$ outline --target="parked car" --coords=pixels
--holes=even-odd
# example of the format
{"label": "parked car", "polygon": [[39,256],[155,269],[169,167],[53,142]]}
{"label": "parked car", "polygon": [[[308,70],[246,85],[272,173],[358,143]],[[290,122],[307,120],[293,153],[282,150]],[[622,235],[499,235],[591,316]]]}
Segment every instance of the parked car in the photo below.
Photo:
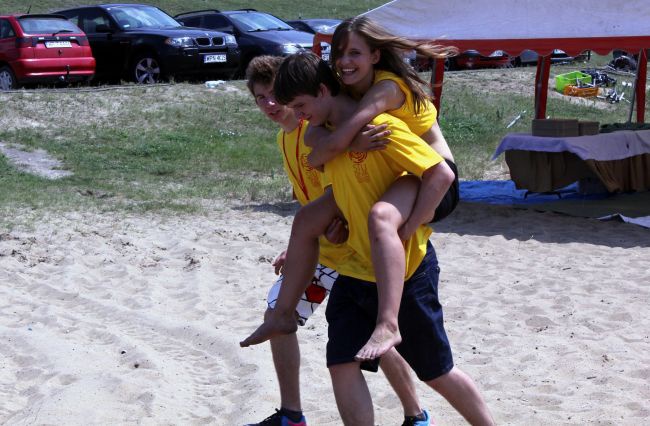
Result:
{"label": "parked car", "polygon": [[50,83],[88,81],[95,73],[95,62],[87,39],[83,31],[63,16],[47,14],[0,16],[0,90],[11,90],[28,83]]}
{"label": "parked car", "polygon": [[342,21],[338,19],[325,19],[315,18],[313,19],[307,19],[291,20],[285,21],[290,25],[297,30],[306,32],[314,34],[317,32],[324,33],[333,33],[334,30]]}
{"label": "parked car", "polygon": [[221,32],[185,27],[159,8],[150,5],[132,4],[104,4],[68,9],[56,12],[65,16],[85,31],[97,63],[97,79],[108,80],[125,79],[141,83],[156,83],[170,76],[196,74],[230,77],[239,67],[240,54],[236,41],[232,35]]}
{"label": "parked car", "polygon": [[[575,61],[581,61],[586,62],[590,60],[590,51],[586,51],[575,57],[570,56],[560,49],[554,49],[551,55],[551,64],[564,63],[569,63]],[[534,51],[530,50],[525,50],[518,56],[514,58],[514,66],[523,66],[535,64],[537,63],[539,55]]]}
{"label": "parked car", "polygon": [[[308,19],[290,20],[286,22],[296,29],[302,31],[314,34],[317,32],[324,34],[331,34],[342,21],[338,19],[325,19],[315,18],[313,19]],[[324,60],[329,62],[331,47],[329,43],[321,42],[321,58]]]}
{"label": "parked car", "polygon": [[454,57],[448,58],[446,65],[446,69],[451,70],[469,69],[488,68],[497,68],[512,67],[512,59],[506,52],[499,50],[495,51],[487,56],[481,55],[477,50],[467,50]]}
{"label": "parked car", "polygon": [[284,21],[270,14],[252,9],[244,9],[231,11],[205,10],[187,12],[174,16],[177,20],[188,26],[213,29],[234,35],[241,51],[241,66],[238,74],[242,77],[251,59],[260,55],[268,55],[285,56],[306,49],[312,49],[313,35],[305,32],[296,30]]}

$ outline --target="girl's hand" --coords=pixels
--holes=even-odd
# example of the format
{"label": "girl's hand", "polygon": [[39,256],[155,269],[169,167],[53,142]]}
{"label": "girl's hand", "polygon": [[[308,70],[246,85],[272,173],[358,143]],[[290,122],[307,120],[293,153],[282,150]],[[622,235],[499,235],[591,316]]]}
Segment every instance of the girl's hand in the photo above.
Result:
{"label": "girl's hand", "polygon": [[330,242],[334,244],[342,244],[347,240],[349,232],[346,221],[339,217],[335,217],[329,225],[324,234],[325,238]]}
{"label": "girl's hand", "polygon": [[272,266],[274,266],[276,276],[277,275],[281,273],[285,263],[286,259],[286,250],[285,250],[278,255],[272,263]]}
{"label": "girl's hand", "polygon": [[419,224],[411,222],[411,221],[407,219],[407,221],[398,229],[398,233],[400,240],[405,241],[406,241],[411,238],[416,231],[419,226]]}
{"label": "girl's hand", "polygon": [[379,150],[383,150],[390,141],[386,138],[391,134],[390,130],[387,130],[387,124],[376,125],[367,124],[357,135],[350,145],[349,150],[356,152],[365,152]]}

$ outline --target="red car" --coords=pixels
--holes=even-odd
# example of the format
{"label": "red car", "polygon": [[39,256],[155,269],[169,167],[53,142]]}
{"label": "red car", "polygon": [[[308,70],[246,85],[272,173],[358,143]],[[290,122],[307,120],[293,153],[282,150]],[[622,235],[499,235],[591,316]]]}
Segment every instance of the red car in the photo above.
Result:
{"label": "red car", "polygon": [[473,50],[467,50],[455,57],[449,58],[448,69],[451,70],[467,69],[490,68],[497,68],[512,67],[512,58],[506,53],[500,50],[495,51],[488,56],[484,56]]}
{"label": "red car", "polygon": [[28,15],[18,15],[0,16],[0,90],[11,90],[28,83],[47,83],[88,81],[95,73],[95,61],[86,36],[77,26],[61,15],[41,14],[30,14]]}

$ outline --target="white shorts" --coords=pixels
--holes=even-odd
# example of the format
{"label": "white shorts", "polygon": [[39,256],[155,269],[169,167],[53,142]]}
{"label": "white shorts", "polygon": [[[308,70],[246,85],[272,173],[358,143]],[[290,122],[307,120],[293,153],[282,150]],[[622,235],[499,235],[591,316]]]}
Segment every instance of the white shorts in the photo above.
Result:
{"label": "white shorts", "polygon": [[[306,321],[326,298],[330,292],[334,283],[338,277],[338,273],[334,270],[325,266],[318,264],[311,282],[302,296],[297,306],[296,311],[298,315],[298,321],[300,325],[304,325]],[[273,309],[277,300],[281,285],[283,281],[283,275],[282,274],[270,289],[267,298],[267,303],[269,308]]]}

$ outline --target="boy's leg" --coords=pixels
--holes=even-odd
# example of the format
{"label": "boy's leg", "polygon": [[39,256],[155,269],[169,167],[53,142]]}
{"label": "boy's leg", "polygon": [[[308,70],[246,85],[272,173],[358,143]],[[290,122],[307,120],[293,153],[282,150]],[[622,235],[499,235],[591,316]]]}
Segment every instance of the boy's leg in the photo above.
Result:
{"label": "boy's leg", "polygon": [[426,382],[430,387],[436,391],[448,401],[470,424],[475,426],[480,425],[490,426],[495,424],[487,406],[480,393],[476,385],[471,378],[455,366],[451,371],[444,375],[435,379]]}
{"label": "boy's leg", "polygon": [[443,310],[438,298],[438,286],[440,270],[433,247],[429,244],[426,256],[412,278],[405,283],[399,319],[404,339],[398,349],[400,353],[413,369],[421,380],[438,392],[473,425],[489,425],[493,424],[489,411],[476,386],[470,378],[454,366],[452,354],[444,326]]}
{"label": "boy's leg", "polygon": [[338,364],[329,367],[336,403],[344,425],[357,426],[374,426],[374,415],[371,396],[358,362],[352,362],[353,363]]}
{"label": "boy's leg", "polygon": [[395,181],[378,202],[372,207],[368,220],[372,260],[377,282],[378,300],[378,312],[376,328],[369,340],[357,354],[357,360],[367,360],[380,357],[392,347],[400,343],[401,338],[397,320],[404,282],[405,268],[405,258],[403,242],[399,239],[398,230],[410,214],[418,192],[420,181],[416,176],[405,176]]}
{"label": "boy's leg", "polygon": [[293,223],[285,264],[283,270],[284,280],[274,309],[261,325],[247,338],[239,344],[244,347],[261,343],[276,335],[294,333],[297,327],[294,315],[297,303],[312,279],[318,260],[319,250],[318,237],[323,234],[328,225],[337,215],[339,211],[334,199],[333,194],[330,190],[325,192],[323,196],[304,206],[297,213]]}
{"label": "boy's leg", "polygon": [[414,382],[410,373],[410,368],[406,362],[393,347],[381,358],[380,367],[402,404],[405,416],[418,416],[422,411],[417,394]]}
{"label": "boy's leg", "polygon": [[[270,417],[285,418],[297,423],[304,419],[301,408],[299,371],[300,367],[300,352],[296,332],[291,334],[274,336],[270,341],[272,356],[280,390],[281,404],[281,409]],[[311,283],[301,298],[296,308],[295,314],[298,322],[303,325],[324,301],[331,290],[338,276],[337,272],[323,265],[318,265],[313,275]],[[266,299],[269,307],[265,313],[265,317],[269,315],[275,306],[279,292],[283,284],[284,278],[282,274],[270,289]]]}
{"label": "boy's leg", "polygon": [[281,401],[281,408],[296,411],[302,411],[301,406],[299,373],[300,365],[300,353],[298,341],[296,333],[292,333],[285,335],[279,335],[270,339],[271,350],[279,386]]}

